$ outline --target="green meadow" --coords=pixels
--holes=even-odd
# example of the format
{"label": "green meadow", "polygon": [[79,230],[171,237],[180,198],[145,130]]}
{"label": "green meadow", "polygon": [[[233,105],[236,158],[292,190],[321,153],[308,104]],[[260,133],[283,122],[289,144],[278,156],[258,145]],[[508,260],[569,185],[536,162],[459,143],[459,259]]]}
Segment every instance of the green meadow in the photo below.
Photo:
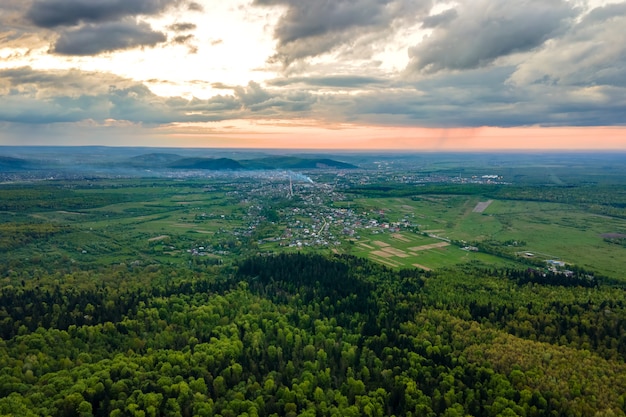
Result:
{"label": "green meadow", "polygon": [[475,261],[479,261],[487,264],[502,265],[513,264],[510,261],[487,254],[465,250],[446,241],[419,234],[407,232],[396,233],[362,234],[357,241],[353,241],[351,253],[360,256],[366,257],[391,267],[416,267],[429,270]]}
{"label": "green meadow", "polygon": [[[237,200],[227,196],[223,190],[207,189],[203,191],[201,183],[177,184],[175,188],[169,183],[140,180],[125,180],[120,182],[110,181],[96,184],[99,189],[73,189],[72,194],[84,203],[68,207],[57,206],[52,209],[41,210],[37,198],[23,213],[4,214],[15,224],[40,224],[63,225],[63,233],[50,234],[45,240],[37,239],[26,245],[14,245],[5,255],[37,259],[44,258],[99,265],[127,262],[150,263],[154,262],[179,263],[188,250],[213,243],[219,235],[232,236],[232,231],[242,226],[241,220],[246,209]],[[93,208],[89,202],[94,194],[98,195],[103,204]],[[36,195],[37,187],[32,188]]]}
{"label": "green meadow", "polygon": [[[22,259],[51,265],[77,263],[85,265],[138,264],[160,263],[187,266],[196,254],[206,263],[223,261],[247,254],[288,251],[347,253],[368,258],[392,268],[418,267],[427,270],[477,262],[488,265],[525,267],[531,260],[536,264],[552,259],[585,268],[616,279],[622,279],[626,264],[625,248],[603,238],[605,234],[626,234],[626,219],[599,214],[575,202],[569,203],[500,198],[474,193],[467,195],[427,193],[401,197],[355,197],[306,205],[303,201],[279,200],[271,191],[274,185],[236,179],[226,181],[192,180],[185,181],[134,179],[72,182],[48,182],[20,188],[4,187],[5,210],[1,212],[4,227],[1,245],[3,257],[12,262]],[[326,244],[294,247],[283,236],[297,220],[302,224],[330,208],[350,210],[366,219],[376,219],[380,225],[401,225],[398,229],[360,226],[352,235],[342,234],[342,225],[327,224],[334,240]],[[270,210],[272,221],[263,216]],[[296,206],[302,209],[296,214],[292,213]],[[507,189],[507,196],[516,195]]]}
{"label": "green meadow", "polygon": [[[463,250],[454,245],[420,251],[415,255],[406,249],[412,246],[425,245],[446,239],[463,246],[462,242],[472,245],[479,243],[486,243],[522,260],[525,253],[532,253],[534,258],[544,260],[552,259],[594,270],[611,277],[621,278],[626,267],[624,247],[605,241],[602,235],[608,233],[626,234],[626,220],[588,212],[575,205],[545,202],[510,200],[493,200],[481,213],[473,211],[479,202],[487,202],[490,197],[458,195],[429,195],[410,198],[363,198],[355,199],[349,203],[362,209],[383,210],[388,221],[408,219],[417,225],[418,233],[401,233],[409,242],[393,238],[391,234],[365,235],[358,241],[372,246],[368,241],[381,241],[411,256],[405,257],[393,256],[389,258],[372,255],[373,250],[356,243],[354,253],[388,264],[408,266],[416,263],[431,268],[438,268],[475,260],[491,264],[511,264],[511,259]],[[426,237],[420,234],[438,237]]]}

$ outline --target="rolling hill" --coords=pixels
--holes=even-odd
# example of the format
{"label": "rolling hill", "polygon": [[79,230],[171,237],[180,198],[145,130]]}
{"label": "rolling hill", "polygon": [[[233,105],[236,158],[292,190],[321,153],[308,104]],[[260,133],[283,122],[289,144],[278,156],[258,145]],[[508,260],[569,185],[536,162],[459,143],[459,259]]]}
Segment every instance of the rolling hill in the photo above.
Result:
{"label": "rolling hill", "polygon": [[163,169],[167,168],[171,169],[216,170],[263,170],[286,169],[292,170],[305,169],[353,169],[358,167],[354,165],[326,158],[305,158],[286,156],[275,156],[244,160],[236,160],[229,158],[212,158],[204,157],[186,158],[176,154],[158,153],[150,153],[152,154],[139,155],[126,160],[124,163],[134,167],[157,169]]}

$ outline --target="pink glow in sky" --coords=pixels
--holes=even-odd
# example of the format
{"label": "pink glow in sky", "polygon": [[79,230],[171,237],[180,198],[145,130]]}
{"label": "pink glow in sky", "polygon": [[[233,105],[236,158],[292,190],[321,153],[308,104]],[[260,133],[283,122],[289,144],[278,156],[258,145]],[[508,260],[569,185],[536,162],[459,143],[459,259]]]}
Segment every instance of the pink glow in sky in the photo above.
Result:
{"label": "pink glow in sky", "polygon": [[174,141],[180,146],[189,147],[285,148],[314,149],[371,149],[446,151],[517,150],[529,149],[538,150],[626,150],[626,128],[620,127],[519,127],[507,128],[489,127],[467,128],[426,128],[350,125],[346,124],[336,125],[326,128],[303,123],[297,127],[288,122],[283,125],[251,123],[246,121],[235,123],[231,121],[228,126],[204,131],[203,126],[188,126],[179,133],[169,133],[161,132],[159,142],[165,145]]}

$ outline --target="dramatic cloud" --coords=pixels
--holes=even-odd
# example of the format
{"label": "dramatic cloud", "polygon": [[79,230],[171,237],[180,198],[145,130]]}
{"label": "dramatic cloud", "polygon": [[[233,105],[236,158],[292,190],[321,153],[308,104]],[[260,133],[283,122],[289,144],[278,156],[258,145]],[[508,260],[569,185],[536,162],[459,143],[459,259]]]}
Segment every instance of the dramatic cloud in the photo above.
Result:
{"label": "dramatic cloud", "polygon": [[546,85],[576,86],[580,87],[605,85],[610,86],[626,87],[626,4],[622,3],[594,9],[585,16],[562,37],[553,41],[543,49],[528,57],[511,77],[511,82],[517,85],[539,84]]}
{"label": "dramatic cloud", "polygon": [[243,105],[245,109],[251,110],[255,112],[260,112],[265,115],[274,115],[281,114],[275,110],[283,112],[299,112],[308,110],[314,102],[315,98],[309,94],[302,92],[280,94],[272,93],[262,88],[258,83],[251,82],[245,87],[238,87],[234,88],[235,95]]}
{"label": "dramatic cloud", "polygon": [[87,93],[92,95],[105,94],[111,87],[120,88],[129,87],[137,83],[130,80],[111,74],[106,73],[88,72],[76,70],[56,70],[40,71],[27,67],[0,70],[0,94],[7,95],[21,95],[47,99],[57,96],[76,97]]}
{"label": "dramatic cloud", "polygon": [[0,107],[0,122],[11,122],[37,124],[49,124],[93,120],[100,123],[110,119],[149,124],[165,124],[177,122],[203,122],[239,118],[264,117],[298,117],[303,112],[309,110],[316,101],[315,97],[307,93],[268,91],[253,81],[246,86],[233,87],[234,95],[218,95],[207,100],[159,97],[143,85],[120,77],[76,71],[37,71],[30,68],[19,68],[8,70],[0,70],[0,101],[7,104]]}
{"label": "dramatic cloud", "polygon": [[357,94],[346,93],[342,94],[335,93],[322,96],[313,108],[319,117],[335,122],[346,122],[395,126],[456,127],[500,126],[505,127],[537,125],[552,126],[588,126],[600,124],[614,124],[624,117],[619,114],[626,114],[626,90],[595,89],[537,85],[515,86],[508,81],[516,66],[491,66],[452,73],[442,72],[421,80],[411,85],[376,83],[364,85]]}
{"label": "dramatic cloud", "polygon": [[432,0],[338,0],[317,2],[305,0],[255,0],[253,4],[261,6],[286,6],[287,10],[278,23],[274,35],[278,42],[277,53],[274,58],[288,65],[296,60],[317,56],[331,51],[338,47],[355,41],[365,35],[389,31],[396,20],[402,20],[409,16],[413,18],[428,11],[432,4]]}
{"label": "dramatic cloud", "polygon": [[319,126],[344,124],[412,127],[547,126],[624,126],[626,110],[626,8],[624,1],[593,8],[584,0],[455,0],[233,0],[200,4],[182,0],[0,0],[0,123],[40,126],[40,131],[63,128],[131,124],[135,130],[148,126],[169,130],[190,123],[204,124],[215,121],[247,120],[251,126],[268,120],[295,121],[306,119]]}
{"label": "dramatic cloud", "polygon": [[153,46],[166,40],[166,37],[163,33],[154,31],[147,23],[137,23],[131,19],[126,21],[105,23],[97,25],[88,24],[76,29],[71,29],[63,32],[52,49],[55,53],[67,55],[95,55],[103,52],[107,52],[132,48],[140,46]]}
{"label": "dramatic cloud", "polygon": [[11,48],[21,48],[25,47],[30,48],[48,45],[50,41],[44,41],[32,32],[40,31],[33,27],[31,23],[25,20],[24,16],[28,9],[30,4],[29,0],[2,0],[0,3],[0,49]]}
{"label": "dramatic cloud", "polygon": [[458,13],[456,9],[449,9],[439,14],[430,16],[429,16],[424,19],[422,23],[422,28],[433,28],[437,27],[441,25],[447,25],[457,17]]}
{"label": "dramatic cloud", "polygon": [[[23,24],[12,33],[27,33],[29,29],[25,24],[29,24],[31,33],[39,33],[39,37],[50,39],[50,31],[58,33],[58,38],[52,40],[50,52],[62,55],[96,55],[103,52],[129,49],[142,46],[153,46],[166,40],[166,36],[162,32],[154,30],[149,25],[137,18],[148,16],[157,16],[171,8],[183,4],[183,0],[35,0],[25,2],[21,10]],[[170,30],[185,31],[194,29],[195,25],[188,23],[171,25]],[[10,11],[16,9],[11,0],[7,0],[10,6],[0,6],[0,12],[5,8]],[[6,20],[0,13],[0,21]],[[20,20],[13,17],[13,21]]]}
{"label": "dramatic cloud", "polygon": [[28,10],[31,3],[27,0],[5,0],[0,3],[0,23],[2,23],[2,31],[7,27],[14,27],[21,24],[24,15]]}
{"label": "dramatic cloud", "polygon": [[81,23],[88,22],[95,23],[115,21],[128,16],[147,15],[158,14],[168,7],[177,3],[179,0],[35,0],[27,14],[28,18],[36,25],[40,27],[51,28],[62,26],[75,26]]}
{"label": "dramatic cloud", "polygon": [[505,0],[478,0],[464,2],[456,10],[456,16],[450,12],[426,19],[427,27],[436,27],[431,36],[409,50],[411,61],[409,69],[429,73],[446,69],[459,70],[474,68],[486,65],[503,56],[536,48],[563,31],[575,14],[572,4],[563,0],[523,0],[512,2]]}

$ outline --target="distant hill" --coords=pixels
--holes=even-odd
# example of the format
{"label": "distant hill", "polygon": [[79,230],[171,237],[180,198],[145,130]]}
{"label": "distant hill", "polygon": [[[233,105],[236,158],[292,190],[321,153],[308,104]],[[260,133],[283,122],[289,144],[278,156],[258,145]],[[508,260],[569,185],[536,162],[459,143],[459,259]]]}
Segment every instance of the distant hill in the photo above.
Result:
{"label": "distant hill", "polygon": [[259,158],[239,161],[229,158],[186,158],[176,154],[164,153],[152,153],[136,156],[128,159],[125,163],[135,167],[158,169],[160,168],[181,169],[225,170],[262,170],[285,169],[353,169],[358,167],[354,165],[326,158],[305,158],[285,156],[276,156]]}
{"label": "distant hill", "polygon": [[0,171],[14,171],[25,170],[33,167],[30,161],[24,159],[2,156],[0,156]]}
{"label": "distant hill", "polygon": [[246,169],[239,162],[229,158],[183,158],[185,159],[180,159],[169,164],[168,167],[172,168],[218,170],[237,170]]}
{"label": "distant hill", "polygon": [[147,154],[140,155],[133,157],[128,160],[130,164],[135,167],[159,167],[166,166],[184,158],[180,155],[168,153],[151,153]]}
{"label": "distant hill", "polygon": [[307,158],[292,157],[286,156],[277,156],[275,157],[268,157],[250,160],[241,161],[242,164],[250,169],[353,169],[358,167],[351,164],[324,158],[315,158],[311,159]]}

